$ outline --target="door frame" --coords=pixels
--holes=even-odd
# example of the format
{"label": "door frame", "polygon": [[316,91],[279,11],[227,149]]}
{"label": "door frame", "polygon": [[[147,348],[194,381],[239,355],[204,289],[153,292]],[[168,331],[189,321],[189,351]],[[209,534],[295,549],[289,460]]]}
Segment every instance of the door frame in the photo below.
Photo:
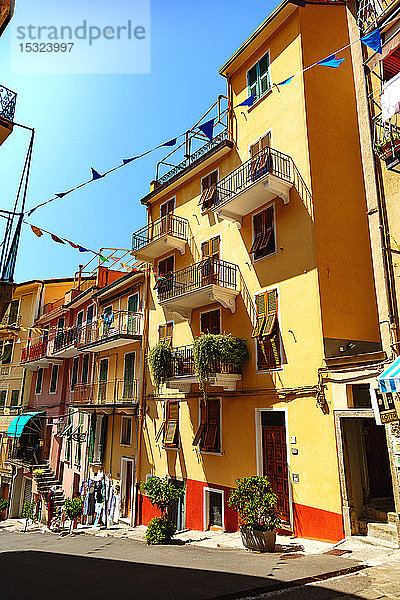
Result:
{"label": "door frame", "polygon": [[[130,524],[132,520],[132,516],[134,511],[133,505],[134,499],[133,488],[134,490],[134,476],[133,478],[134,470],[134,459],[129,457],[121,457],[121,478],[120,493],[122,497],[122,490],[126,488],[124,488],[124,481],[126,478],[126,466],[124,470],[124,463],[132,462],[132,477],[130,493],[131,501],[131,507],[130,516],[126,517],[122,517],[120,516],[119,520],[125,523]],[[125,473],[125,478],[124,476]]]}
{"label": "door frame", "polygon": [[292,530],[294,526],[293,503],[293,497],[292,480],[290,462],[290,439],[288,423],[288,408],[283,407],[283,408],[270,407],[268,408],[256,408],[255,411],[256,443],[256,459],[257,475],[263,476],[263,447],[262,424],[262,411],[276,411],[284,413],[286,437],[286,451],[287,455],[286,458],[288,473],[289,510],[289,523]]}
{"label": "door frame", "polygon": [[203,490],[203,530],[207,531],[209,527],[208,521],[209,507],[209,493],[212,492],[219,493],[222,497],[222,531],[224,532],[226,531],[225,524],[225,508],[224,504],[225,500],[225,494],[224,490],[208,487],[204,487]]}

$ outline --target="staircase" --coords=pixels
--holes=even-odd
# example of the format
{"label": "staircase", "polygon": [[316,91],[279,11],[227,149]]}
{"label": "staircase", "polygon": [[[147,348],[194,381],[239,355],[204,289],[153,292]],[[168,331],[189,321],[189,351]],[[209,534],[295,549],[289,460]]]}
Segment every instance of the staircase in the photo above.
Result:
{"label": "staircase", "polygon": [[35,469],[42,469],[44,472],[43,476],[39,477],[34,477],[39,493],[43,495],[45,499],[46,499],[51,487],[56,486],[56,490],[54,490],[54,507],[56,511],[59,507],[63,507],[65,499],[64,494],[60,482],[51,468],[47,462],[39,465],[35,465]]}
{"label": "staircase", "polygon": [[364,507],[366,518],[359,520],[360,533],[366,536],[364,541],[368,543],[382,545],[394,548],[399,548],[399,537],[396,522],[396,514],[394,511],[394,506],[393,499],[387,498],[375,498],[369,504]]}

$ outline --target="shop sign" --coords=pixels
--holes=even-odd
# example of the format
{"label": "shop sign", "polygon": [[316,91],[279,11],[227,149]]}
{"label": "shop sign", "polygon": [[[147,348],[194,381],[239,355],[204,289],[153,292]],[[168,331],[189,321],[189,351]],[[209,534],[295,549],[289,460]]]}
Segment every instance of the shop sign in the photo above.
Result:
{"label": "shop sign", "polygon": [[[393,393],[382,393],[379,389],[375,389],[375,397],[379,415],[375,414],[377,424],[385,424],[400,420],[396,410],[395,401]],[[381,420],[378,423],[378,417]]]}

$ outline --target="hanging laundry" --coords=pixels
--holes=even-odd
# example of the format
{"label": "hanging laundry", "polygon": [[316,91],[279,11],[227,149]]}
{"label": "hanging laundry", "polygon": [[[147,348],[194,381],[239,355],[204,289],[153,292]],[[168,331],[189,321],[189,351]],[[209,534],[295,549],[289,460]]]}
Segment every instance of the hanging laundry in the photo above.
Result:
{"label": "hanging laundry", "polygon": [[383,85],[383,91],[381,96],[382,118],[383,121],[387,121],[396,114],[400,112],[400,73],[397,74]]}

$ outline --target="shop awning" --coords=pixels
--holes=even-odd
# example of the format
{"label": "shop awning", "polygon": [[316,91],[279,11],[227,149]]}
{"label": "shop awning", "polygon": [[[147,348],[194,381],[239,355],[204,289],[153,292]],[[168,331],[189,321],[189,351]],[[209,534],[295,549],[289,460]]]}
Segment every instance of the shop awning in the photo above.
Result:
{"label": "shop awning", "polygon": [[39,412],[31,412],[22,414],[14,418],[10,424],[7,431],[7,435],[15,438],[20,437],[23,432],[24,428],[31,419],[36,416],[43,414],[43,411]]}
{"label": "shop awning", "polygon": [[395,392],[400,392],[400,356],[399,356],[379,375],[377,379],[380,391],[384,393]]}

